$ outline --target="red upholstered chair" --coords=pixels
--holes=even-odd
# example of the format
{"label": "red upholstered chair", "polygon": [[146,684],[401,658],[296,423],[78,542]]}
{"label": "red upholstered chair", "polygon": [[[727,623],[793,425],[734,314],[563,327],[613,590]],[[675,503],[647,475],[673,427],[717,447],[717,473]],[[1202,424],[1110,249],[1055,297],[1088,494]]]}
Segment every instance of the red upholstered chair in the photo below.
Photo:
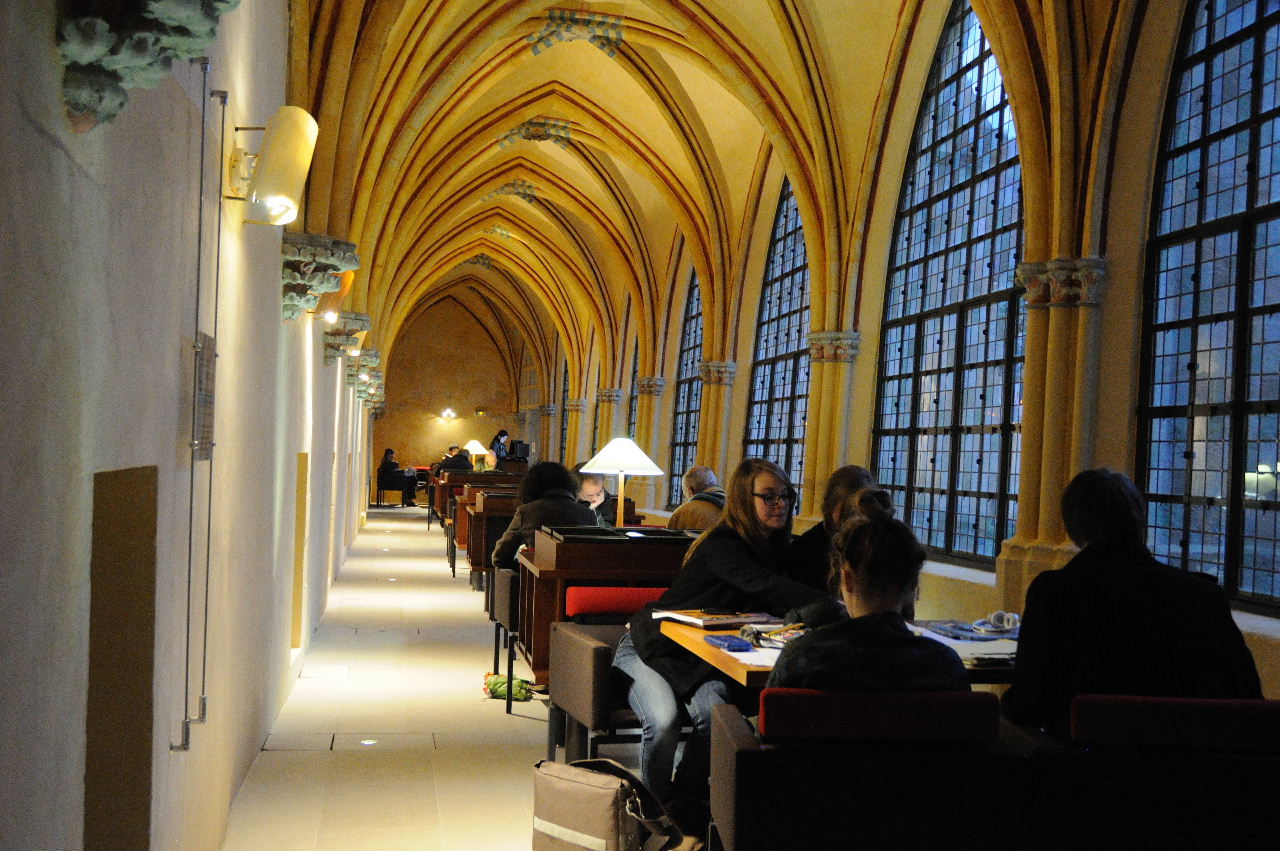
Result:
{"label": "red upholstered chair", "polygon": [[1065,747],[1041,749],[1035,756],[1027,845],[1032,848],[1273,848],[1280,844],[1274,813],[1280,768],[1280,701],[1172,698],[1114,695],[1080,695],[1072,702],[1070,743]]}
{"label": "red upholstered chair", "polygon": [[733,705],[717,706],[712,715],[711,807],[716,836],[726,849],[829,848],[1013,848],[1017,840],[1009,805],[1026,764],[998,742],[999,704],[994,694],[979,692],[879,693],[821,692],[804,689],[764,689],[760,701],[760,736]]}
{"label": "red upholstered chair", "polygon": [[552,624],[550,640],[548,687],[549,696],[548,759],[554,759],[556,746],[563,742],[567,761],[596,756],[600,743],[639,741],[638,733],[619,732],[637,728],[638,720],[628,705],[622,678],[612,667],[613,652],[625,629],[623,625],[635,611],[665,593],[665,587],[599,586],[575,586],[566,589],[565,614],[572,621]]}

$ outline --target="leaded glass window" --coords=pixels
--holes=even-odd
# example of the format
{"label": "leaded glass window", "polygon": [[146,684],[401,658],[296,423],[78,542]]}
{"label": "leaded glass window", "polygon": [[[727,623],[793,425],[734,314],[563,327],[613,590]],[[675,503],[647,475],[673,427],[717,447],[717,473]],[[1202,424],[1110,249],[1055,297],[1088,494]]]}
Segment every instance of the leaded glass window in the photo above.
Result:
{"label": "leaded glass window", "polygon": [[810,327],[809,274],[803,227],[790,181],[784,181],[773,226],[759,310],[748,407],[744,457],[763,457],[776,463],[785,470],[799,493],[803,482],[804,431],[807,413],[810,368],[807,335]]}
{"label": "leaded glass window", "polygon": [[568,465],[567,454],[567,440],[568,434],[567,430],[568,422],[569,378],[568,365],[566,360],[563,375],[560,426],[561,437],[560,446],[560,454],[561,462]]}
{"label": "leaded glass window", "polygon": [[1266,605],[1280,604],[1280,569],[1277,562],[1277,473],[1280,450],[1280,4],[1272,0],[1195,0],[1188,9],[1169,91],[1149,244],[1142,397],[1139,424],[1139,478],[1148,499],[1148,543],[1158,558],[1181,568],[1213,574],[1234,598]]}
{"label": "leaded glass window", "polygon": [[638,394],[637,390],[638,380],[638,338],[633,348],[633,367],[631,377],[628,404],[627,434],[634,442],[636,434],[638,417]]}
{"label": "leaded glass window", "polygon": [[879,388],[875,415],[873,465],[881,484],[890,492],[900,514],[936,558],[992,566],[1002,540],[1013,534],[1017,507],[1025,308],[1013,278],[1022,242],[1021,185],[1017,141],[1001,74],[977,19],[966,1],[953,4],[928,78],[908,158],[892,242],[881,339]]}
{"label": "leaded glass window", "polygon": [[681,485],[683,474],[694,462],[698,437],[702,384],[699,373],[699,365],[702,357],[703,325],[699,283],[696,270],[691,276],[681,332],[676,381],[671,450],[671,461],[668,478],[668,506],[673,508],[682,501]]}

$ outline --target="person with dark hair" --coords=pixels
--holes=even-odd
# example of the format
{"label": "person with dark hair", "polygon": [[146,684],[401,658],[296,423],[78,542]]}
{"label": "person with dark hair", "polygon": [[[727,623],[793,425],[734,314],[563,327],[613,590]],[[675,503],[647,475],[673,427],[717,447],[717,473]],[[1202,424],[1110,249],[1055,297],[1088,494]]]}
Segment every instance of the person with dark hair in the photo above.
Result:
{"label": "person with dark hair", "polygon": [[671,514],[667,527],[673,529],[686,529],[704,531],[719,522],[727,497],[726,491],[721,487],[713,470],[708,466],[694,465],[687,470],[682,479],[682,489],[686,500]]}
{"label": "person with dark hair", "polygon": [[522,478],[518,494],[519,504],[507,529],[495,545],[491,561],[494,569],[514,569],[516,555],[521,545],[532,546],[535,532],[543,526],[597,525],[593,512],[576,501],[574,477],[563,465],[556,462],[546,461],[532,465]]}
{"label": "person with dark hair", "polygon": [[1080,472],[1065,488],[1060,506],[1067,534],[1080,550],[1063,568],[1040,573],[1027,590],[1012,684],[1003,699],[1003,712],[1012,722],[1042,728],[1059,737],[1068,735],[1070,702],[1079,693],[1214,698],[1261,698],[1260,684],[1254,661],[1232,616],[1223,592],[1211,575],[1179,571],[1156,560],[1145,544],[1146,511],[1143,498],[1129,477],[1107,468]]}
{"label": "person with dark hair", "polygon": [[858,691],[969,691],[969,680],[962,662],[953,649],[935,640],[911,633],[902,614],[903,606],[913,602],[925,551],[908,526],[892,517],[893,509],[887,492],[866,487],[847,499],[853,512],[836,533],[839,589],[851,618],[813,629],[784,646],[766,686]]}
{"label": "person with dark hair", "polygon": [[501,429],[493,437],[489,445],[489,451],[493,453],[496,461],[500,461],[505,460],[508,456],[508,449],[506,445],[509,435],[507,430]]}
{"label": "person with dark hair", "polygon": [[473,470],[473,465],[470,457],[470,453],[466,448],[461,448],[453,455],[447,457],[442,460],[438,469],[437,474],[442,474],[451,470],[460,471],[469,471]]}
{"label": "person with dark hair", "polygon": [[[629,678],[628,701],[641,722],[641,776],[687,834],[701,834],[709,818],[706,802],[709,767],[710,720],[712,707],[730,700],[731,680],[662,634],[652,612],[667,609],[716,609],[741,612],[764,611],[780,615],[801,607],[813,606],[809,617],[839,617],[839,608],[829,597],[782,575],[790,543],[791,507],[797,497],[783,469],[764,459],[744,459],[730,478],[724,516],[694,542],[666,594],[633,615],[615,653],[614,666]],[[673,779],[672,772],[684,713],[693,721],[693,730]]]}
{"label": "person with dark hair", "polygon": [[415,470],[409,470],[401,469],[394,457],[395,453],[392,448],[386,448],[376,476],[379,490],[390,490],[397,489],[402,491],[402,507],[414,507],[416,503],[417,474]]}
{"label": "person with dark hair", "polygon": [[837,593],[836,584],[839,561],[832,547],[832,537],[844,521],[853,516],[857,511],[854,498],[864,488],[878,487],[874,476],[865,468],[855,465],[846,465],[833,472],[827,483],[822,506],[822,521],[799,536],[795,541],[788,567],[788,576],[816,589]]}

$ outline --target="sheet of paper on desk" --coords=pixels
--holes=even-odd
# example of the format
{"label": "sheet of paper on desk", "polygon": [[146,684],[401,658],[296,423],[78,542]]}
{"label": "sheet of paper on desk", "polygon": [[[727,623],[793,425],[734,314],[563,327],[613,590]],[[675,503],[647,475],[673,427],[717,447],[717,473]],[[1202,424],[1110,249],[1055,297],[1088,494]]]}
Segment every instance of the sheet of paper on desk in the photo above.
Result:
{"label": "sheet of paper on desk", "polygon": [[1017,641],[1010,639],[1000,639],[984,641],[971,641],[959,640],[944,636],[926,629],[912,626],[912,631],[918,634],[943,643],[955,650],[962,659],[970,659],[978,657],[1003,656],[1013,657],[1017,650]]}
{"label": "sheet of paper on desk", "polygon": [[740,652],[725,651],[744,664],[765,667],[772,667],[777,661],[782,649],[762,648],[754,648],[753,650]]}

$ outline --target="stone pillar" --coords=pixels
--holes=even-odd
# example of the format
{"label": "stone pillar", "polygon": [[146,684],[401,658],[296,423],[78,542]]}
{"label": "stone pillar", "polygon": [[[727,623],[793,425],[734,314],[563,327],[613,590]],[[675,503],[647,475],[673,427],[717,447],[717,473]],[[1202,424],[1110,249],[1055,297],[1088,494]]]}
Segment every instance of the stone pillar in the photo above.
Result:
{"label": "stone pillar", "polygon": [[597,450],[607,444],[613,437],[624,436],[625,422],[618,424],[618,404],[623,394],[620,388],[601,388],[596,391],[595,408],[596,424],[592,429],[597,439]]}
{"label": "stone pillar", "polygon": [[[661,429],[656,424],[656,418],[660,408],[660,399],[665,389],[665,379],[661,376],[637,377],[636,387],[637,399],[637,422],[635,443],[663,469],[670,459],[659,452]],[[664,493],[665,477],[637,476],[628,481],[628,492],[638,507],[664,507],[665,499],[658,496]]]}
{"label": "stone pillar", "polygon": [[1106,260],[1095,257],[1020,264],[1015,275],[1024,288],[1027,305],[1018,519],[1014,537],[1004,541],[996,566],[1004,608],[1021,611],[1027,587],[1039,572],[1061,566],[1076,551],[1063,530],[1059,508],[1061,493],[1073,474],[1092,465],[1098,358],[1098,307],[1105,280]]}
{"label": "stone pillar", "polygon": [[[832,472],[845,463],[851,428],[853,365],[860,349],[860,334],[856,330],[812,332],[808,338],[810,354],[809,394],[805,430],[804,463],[804,480],[802,490],[802,512],[806,515],[818,515],[826,482]],[[870,400],[861,400],[863,404],[874,404],[874,393]]]}
{"label": "stone pillar", "polygon": [[589,450],[590,424],[588,418],[583,416],[589,410],[589,400],[583,398],[567,399],[565,408],[568,413],[567,426],[567,437],[564,462],[566,466],[571,467],[578,462],[588,460],[590,456],[586,454]]}
{"label": "stone pillar", "polygon": [[728,428],[732,411],[732,388],[736,374],[737,364],[732,361],[702,361],[699,366],[699,377],[703,384],[702,388],[697,450],[694,462],[728,474],[727,466],[729,442]]}
{"label": "stone pillar", "polygon": [[538,429],[538,453],[540,460],[554,460],[558,436],[557,429],[559,408],[554,404],[546,404],[534,410],[540,414],[541,418]]}

